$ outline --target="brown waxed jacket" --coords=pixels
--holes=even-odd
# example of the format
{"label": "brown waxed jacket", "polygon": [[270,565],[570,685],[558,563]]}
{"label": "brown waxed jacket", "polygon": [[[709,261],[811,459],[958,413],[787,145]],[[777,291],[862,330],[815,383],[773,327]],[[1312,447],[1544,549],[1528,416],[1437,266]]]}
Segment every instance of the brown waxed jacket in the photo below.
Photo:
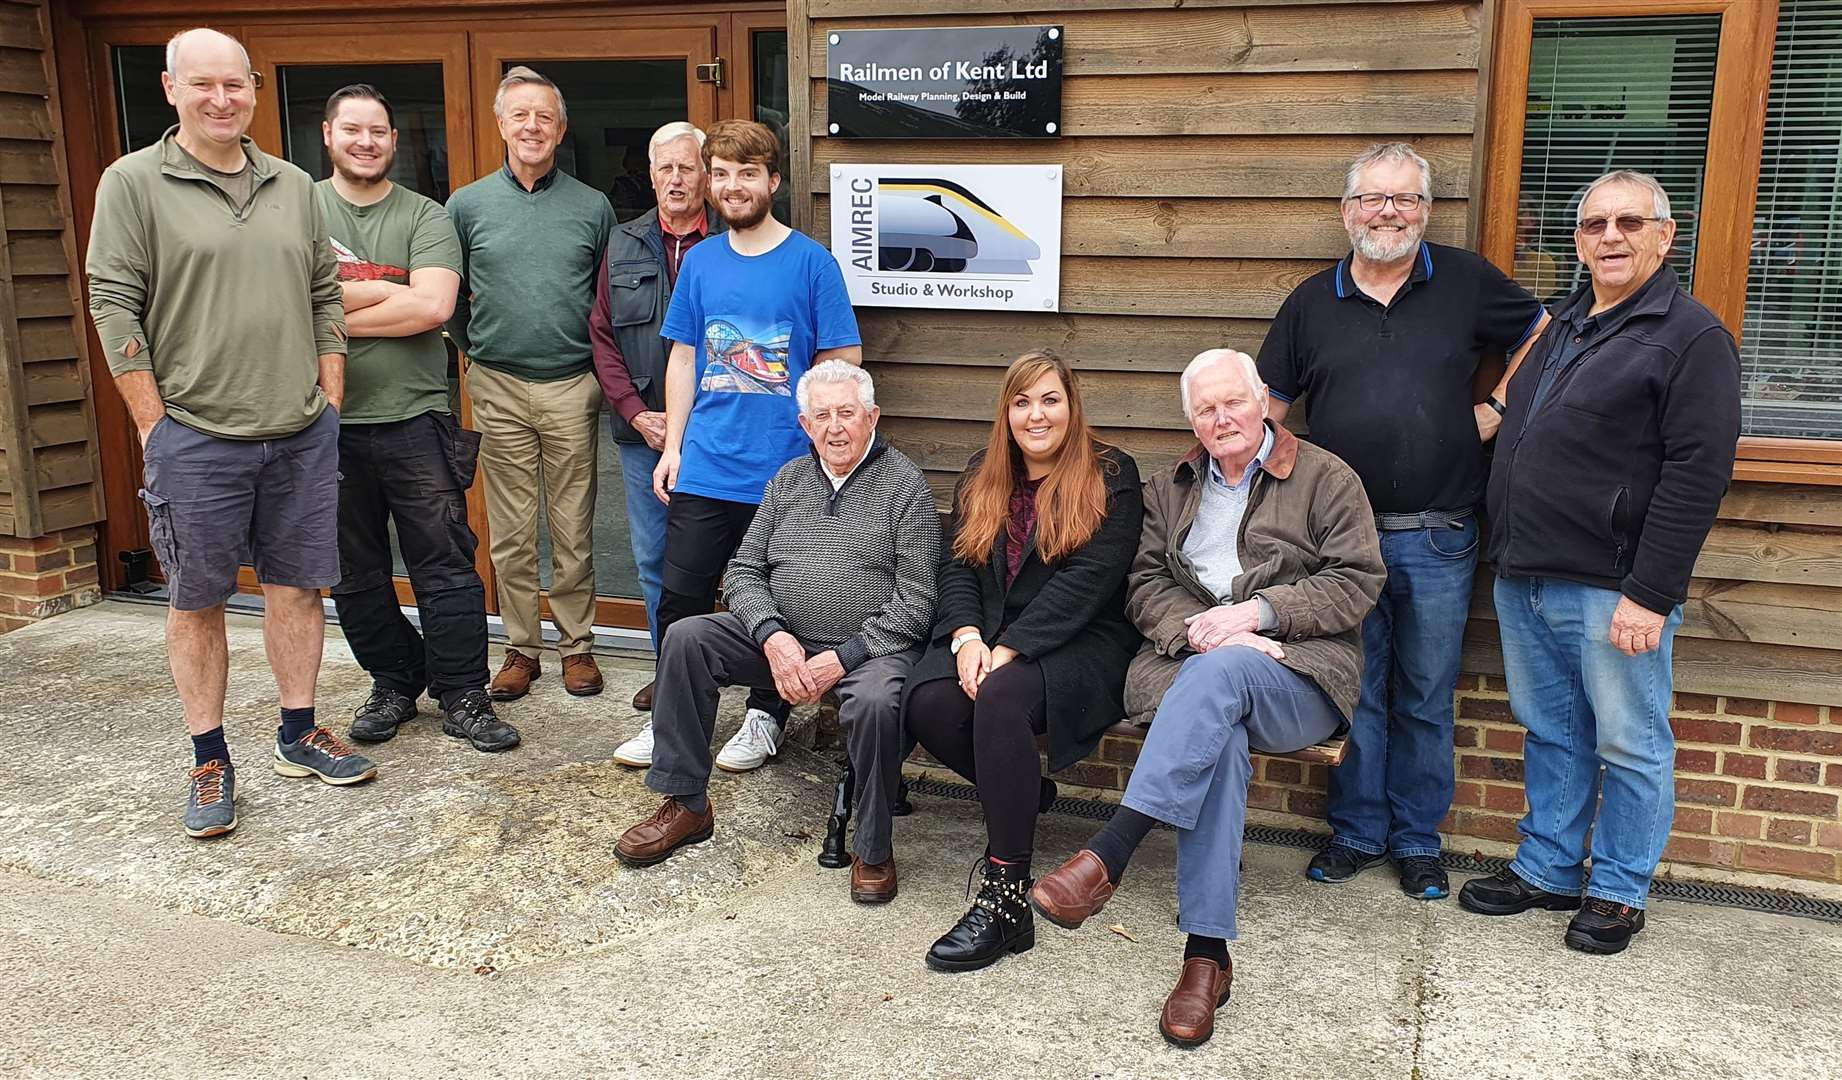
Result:
{"label": "brown waxed jacket", "polygon": [[1128,577],[1127,616],[1147,639],[1129,667],[1124,696],[1129,720],[1148,724],[1184,660],[1190,656],[1185,619],[1220,603],[1240,603],[1257,595],[1266,599],[1279,621],[1268,633],[1282,644],[1284,666],[1314,681],[1347,719],[1359,699],[1363,659],[1360,625],[1379,597],[1386,575],[1370,505],[1356,473],[1330,452],[1300,441],[1285,428],[1270,422],[1274,447],[1253,480],[1237,543],[1242,571],[1234,580],[1232,597],[1216,597],[1203,585],[1182,547],[1199,512],[1208,466],[1200,445],[1146,485],[1142,540]]}

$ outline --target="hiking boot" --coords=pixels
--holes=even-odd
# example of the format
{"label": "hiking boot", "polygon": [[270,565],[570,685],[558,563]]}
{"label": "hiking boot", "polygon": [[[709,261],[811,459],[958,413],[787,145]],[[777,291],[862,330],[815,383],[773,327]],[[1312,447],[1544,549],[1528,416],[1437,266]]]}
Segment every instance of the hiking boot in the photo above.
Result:
{"label": "hiking boot", "polygon": [[1580,896],[1552,893],[1529,884],[1507,867],[1494,875],[1469,880],[1460,890],[1458,901],[1461,907],[1475,913],[1494,916],[1519,914],[1532,908],[1555,910],[1576,910],[1582,905]]}
{"label": "hiking boot", "polygon": [[214,760],[190,770],[188,800],[184,818],[184,827],[187,835],[196,838],[208,838],[227,834],[234,830],[238,822],[235,807],[236,796],[234,767],[222,760]]}
{"label": "hiking boot", "polygon": [[313,776],[330,785],[343,786],[355,784],[372,779],[377,773],[376,765],[344,743],[321,725],[311,730],[296,743],[283,743],[278,734],[274,751],[273,766],[276,773],[285,777],[303,778]]}
{"label": "hiking boot", "polygon": [[1633,936],[1645,927],[1645,911],[1599,897],[1589,897],[1582,908],[1570,921],[1564,940],[1569,947],[1588,953],[1607,955],[1623,951]]}
{"label": "hiking boot", "polygon": [[1363,871],[1386,861],[1386,856],[1379,853],[1369,853],[1344,845],[1332,843],[1311,859],[1307,869],[1307,877],[1311,880],[1324,883],[1347,883]]}
{"label": "hiking boot", "polygon": [[527,656],[513,649],[508,649],[501,668],[492,681],[488,691],[490,698],[496,701],[509,701],[521,698],[529,692],[531,684],[541,677],[541,666],[536,658]]}
{"label": "hiking boot", "polygon": [[562,663],[565,691],[574,696],[590,696],[598,694],[602,691],[604,683],[596,661],[592,655],[586,653],[563,657]]}
{"label": "hiking boot", "polygon": [[356,711],[348,733],[353,740],[374,743],[387,741],[395,735],[399,727],[417,716],[416,698],[386,687],[374,685],[371,695]]}
{"label": "hiking boot", "polygon": [[442,729],[445,735],[467,739],[474,748],[482,752],[496,752],[510,749],[520,744],[521,738],[517,730],[510,724],[497,716],[486,691],[476,689],[465,693],[444,711]]}
{"label": "hiking boot", "polygon": [[1414,898],[1431,900],[1442,899],[1449,895],[1449,880],[1437,858],[1429,856],[1406,856],[1396,861],[1401,887],[1405,894]]}

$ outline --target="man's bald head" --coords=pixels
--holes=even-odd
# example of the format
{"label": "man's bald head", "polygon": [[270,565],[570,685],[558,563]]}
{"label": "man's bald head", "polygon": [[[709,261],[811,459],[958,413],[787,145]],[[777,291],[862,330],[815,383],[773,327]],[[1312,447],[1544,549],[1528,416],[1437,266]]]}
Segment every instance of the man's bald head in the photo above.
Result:
{"label": "man's bald head", "polygon": [[181,77],[180,64],[186,60],[227,50],[234,53],[243,72],[251,71],[252,67],[247,51],[241,43],[231,36],[210,28],[200,27],[180,32],[169,39],[165,49],[166,73],[176,81]]}

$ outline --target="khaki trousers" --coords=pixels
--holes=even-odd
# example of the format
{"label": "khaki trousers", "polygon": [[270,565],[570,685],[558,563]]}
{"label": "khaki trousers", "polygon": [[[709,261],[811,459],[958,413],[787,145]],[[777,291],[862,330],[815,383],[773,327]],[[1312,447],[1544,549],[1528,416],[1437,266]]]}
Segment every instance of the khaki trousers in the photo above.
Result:
{"label": "khaki trousers", "polygon": [[558,651],[563,657],[590,652],[595,608],[592,531],[597,484],[598,420],[603,397],[593,372],[552,382],[530,382],[479,364],[469,364],[467,383],[475,427],[483,436],[479,458],[490,534],[490,556],[496,574],[498,602],[510,647],[534,659],[543,648],[537,542],[539,491],[542,485],[553,563],[550,605],[559,633]]}

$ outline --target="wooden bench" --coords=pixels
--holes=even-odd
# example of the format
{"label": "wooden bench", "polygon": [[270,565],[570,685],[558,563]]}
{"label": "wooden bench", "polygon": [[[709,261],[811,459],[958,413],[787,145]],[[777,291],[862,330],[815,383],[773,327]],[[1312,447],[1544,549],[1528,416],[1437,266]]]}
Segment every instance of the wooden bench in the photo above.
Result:
{"label": "wooden bench", "polygon": [[[834,790],[834,803],[817,861],[821,867],[833,869],[849,867],[851,860],[844,842],[854,800],[855,777],[853,768],[847,757]],[[1335,767],[1341,764],[1347,752],[1347,737],[1339,735],[1290,753],[1263,755],[1270,757]],[[836,697],[829,694],[821,701],[818,728],[820,735],[834,735],[838,730]],[[906,816],[914,811],[905,777],[900,784],[892,811],[895,816]],[[1141,738],[1146,728],[1122,722],[1109,729],[1110,734]]]}

